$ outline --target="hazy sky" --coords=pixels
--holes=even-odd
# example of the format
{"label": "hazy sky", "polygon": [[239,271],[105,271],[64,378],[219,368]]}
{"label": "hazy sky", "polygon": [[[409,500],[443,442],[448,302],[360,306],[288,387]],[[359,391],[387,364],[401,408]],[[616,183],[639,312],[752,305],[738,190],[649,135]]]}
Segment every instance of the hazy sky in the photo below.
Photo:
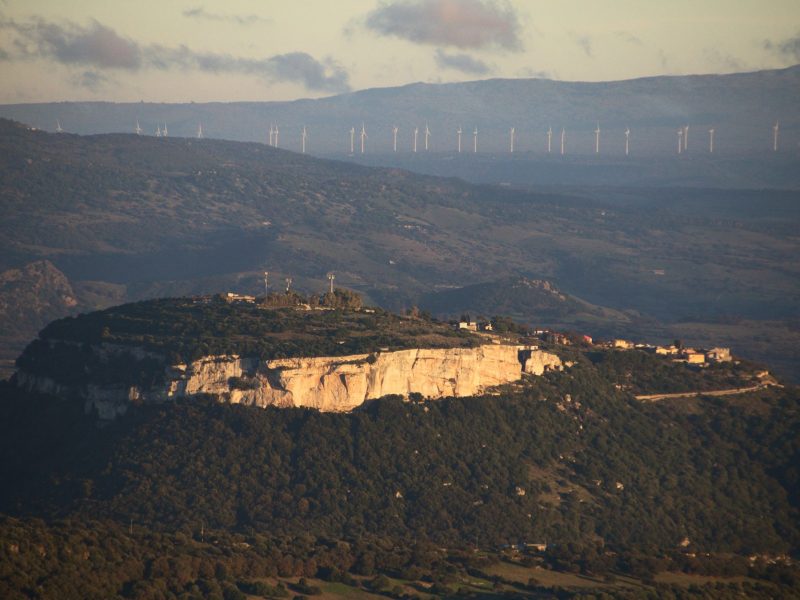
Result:
{"label": "hazy sky", "polygon": [[503,77],[545,77],[562,80],[611,80],[663,74],[718,73],[785,67],[800,62],[800,0],[225,0],[0,0],[0,103],[67,100],[166,101],[280,100],[323,96],[350,90],[398,85],[418,81],[441,82]]}

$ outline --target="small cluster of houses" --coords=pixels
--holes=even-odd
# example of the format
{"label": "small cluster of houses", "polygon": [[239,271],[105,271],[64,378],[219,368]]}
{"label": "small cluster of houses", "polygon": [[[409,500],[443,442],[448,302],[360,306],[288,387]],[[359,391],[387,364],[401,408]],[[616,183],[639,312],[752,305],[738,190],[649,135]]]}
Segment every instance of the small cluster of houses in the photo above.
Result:
{"label": "small cluster of houses", "polygon": [[616,349],[639,349],[651,352],[660,356],[671,357],[676,362],[682,362],[693,365],[702,366],[708,365],[709,363],[730,362],[732,358],[729,348],[717,347],[706,350],[690,348],[679,347],[675,345],[664,346],[647,344],[636,344],[630,341],[622,339],[614,339],[609,345]]}
{"label": "small cluster of houses", "polygon": [[487,322],[465,321],[459,321],[457,325],[457,329],[461,330],[472,331],[476,332],[479,331],[491,332],[493,329],[491,322]]}

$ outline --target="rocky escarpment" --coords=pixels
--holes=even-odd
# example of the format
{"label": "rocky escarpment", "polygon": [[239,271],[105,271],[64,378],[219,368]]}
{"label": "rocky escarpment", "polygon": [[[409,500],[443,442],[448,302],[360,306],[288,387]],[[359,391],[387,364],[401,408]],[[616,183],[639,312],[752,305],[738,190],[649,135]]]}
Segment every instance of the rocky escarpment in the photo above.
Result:
{"label": "rocky escarpment", "polygon": [[549,369],[560,369],[563,365],[557,356],[526,346],[490,344],[473,348],[415,349],[335,357],[294,358],[263,361],[234,355],[209,356],[187,364],[171,366],[167,369],[165,383],[146,387],[139,385],[84,385],[68,390],[46,377],[18,372],[18,383],[31,390],[50,392],[57,386],[60,393],[70,392],[83,398],[88,410],[96,410],[102,418],[110,419],[125,412],[131,402],[159,402],[171,399],[207,394],[228,402],[259,406],[308,407],[326,411],[349,411],[369,400],[392,394],[408,395],[416,393],[428,398],[457,397],[476,395],[491,387],[519,380],[524,373],[539,375]]}

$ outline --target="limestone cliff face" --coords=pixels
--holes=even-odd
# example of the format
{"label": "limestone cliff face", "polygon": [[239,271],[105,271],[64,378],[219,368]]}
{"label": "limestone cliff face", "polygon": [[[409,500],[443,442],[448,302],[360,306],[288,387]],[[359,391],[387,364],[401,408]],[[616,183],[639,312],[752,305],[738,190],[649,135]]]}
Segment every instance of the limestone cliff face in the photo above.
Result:
{"label": "limestone cliff face", "polygon": [[[102,418],[112,418],[124,412],[131,401],[157,402],[176,398],[207,394],[228,402],[259,406],[306,407],[327,411],[349,411],[369,400],[392,394],[408,395],[416,392],[427,398],[458,397],[476,395],[491,387],[519,380],[524,372],[539,375],[548,369],[561,369],[561,361],[557,356],[528,347],[510,345],[488,344],[476,348],[416,349],[335,357],[298,358],[264,361],[236,356],[209,356],[185,365],[175,365],[167,369],[165,385],[147,389],[135,387],[88,386],[76,392],[83,397],[89,410],[96,410]],[[20,379],[29,390],[53,386],[52,382],[24,375]]]}

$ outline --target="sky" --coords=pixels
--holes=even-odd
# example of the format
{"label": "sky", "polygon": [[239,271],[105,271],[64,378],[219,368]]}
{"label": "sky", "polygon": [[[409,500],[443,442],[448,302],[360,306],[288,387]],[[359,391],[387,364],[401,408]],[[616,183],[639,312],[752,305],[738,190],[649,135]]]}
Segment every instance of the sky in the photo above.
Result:
{"label": "sky", "polygon": [[89,100],[165,102],[266,101],[322,97],[366,88],[395,86],[416,82],[449,82],[493,78],[539,77],[568,81],[606,81],[649,76],[736,72],[785,67],[800,63],[800,0],[224,0],[0,0],[0,103]]}

